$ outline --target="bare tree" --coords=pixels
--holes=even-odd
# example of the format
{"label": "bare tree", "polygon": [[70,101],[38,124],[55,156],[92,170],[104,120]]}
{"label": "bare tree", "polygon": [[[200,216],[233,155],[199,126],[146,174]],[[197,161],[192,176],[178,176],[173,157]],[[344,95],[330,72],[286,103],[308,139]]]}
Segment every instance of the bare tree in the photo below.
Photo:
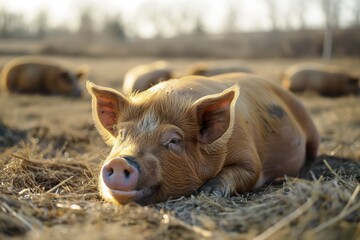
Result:
{"label": "bare tree", "polygon": [[138,14],[136,20],[137,28],[140,28],[141,24],[143,27],[144,25],[149,29],[153,30],[154,34],[154,36],[158,37],[162,37],[165,35],[164,30],[165,29],[164,24],[164,20],[167,16],[165,12],[161,9],[160,5],[156,2],[144,2],[137,10]]}
{"label": "bare tree", "polygon": [[5,9],[0,9],[0,38],[20,37],[28,34],[28,32],[25,27],[25,25],[23,17],[19,14],[14,13],[10,12]]}
{"label": "bare tree", "polygon": [[241,3],[241,1],[230,1],[226,3],[228,4],[227,8],[227,13],[225,18],[224,23],[223,29],[224,33],[233,33],[237,31],[238,30],[237,23],[239,19],[240,15]]}
{"label": "bare tree", "polygon": [[10,20],[11,20],[8,12],[4,9],[0,9],[0,37],[3,38],[7,38],[9,36],[9,32]]}
{"label": "bare tree", "polygon": [[360,27],[360,1],[358,0],[354,0],[353,17],[354,15],[353,25],[356,27]]}
{"label": "bare tree", "polygon": [[303,0],[297,0],[294,7],[295,13],[299,22],[299,28],[302,29],[306,29],[306,21],[305,14],[307,10],[307,2]]}
{"label": "bare tree", "polygon": [[80,12],[79,22],[79,26],[78,33],[82,35],[88,39],[92,39],[90,38],[92,37],[94,32],[94,28],[93,23],[94,25],[93,17],[93,13],[91,8],[89,7],[84,7]]}
{"label": "bare tree", "polygon": [[159,37],[172,36],[192,34],[200,34],[205,33],[205,29],[200,12],[201,11],[191,5],[187,4],[177,4],[175,9],[173,5],[168,4],[164,4],[145,2],[138,10],[139,13],[141,13],[137,19],[138,24],[141,24],[141,21],[145,22],[146,25],[155,32],[155,36]]}
{"label": "bare tree", "polygon": [[206,34],[206,32],[201,16],[198,16],[196,21],[195,26],[193,30],[193,34],[198,35],[202,35]]}
{"label": "bare tree", "polygon": [[272,28],[273,32],[274,31],[278,30],[278,15],[279,15],[278,11],[278,7],[275,0],[265,0],[265,3],[268,9],[269,18],[271,22]]}
{"label": "bare tree", "polygon": [[125,29],[124,25],[122,21],[121,16],[120,14],[116,14],[116,15],[109,18],[105,20],[103,29],[104,33],[116,38],[122,40],[126,38]]}
{"label": "bare tree", "polygon": [[35,20],[35,23],[37,27],[37,36],[40,38],[46,37],[45,36],[48,30],[48,16],[47,11],[43,10],[40,10]]}
{"label": "bare tree", "polygon": [[[171,27],[172,27],[175,32],[175,35],[185,35],[189,34],[194,33],[197,31],[202,31],[203,33],[205,32],[205,28],[203,24],[202,17],[199,10],[193,7],[186,4],[182,4],[177,7],[177,9],[172,9],[172,11],[168,12],[166,20],[167,20],[167,24]],[[168,9],[170,9],[169,6]]]}
{"label": "bare tree", "polygon": [[340,14],[341,10],[341,0],[322,0],[322,8],[324,15],[326,23],[326,25],[327,25],[335,29],[339,27]]}
{"label": "bare tree", "polygon": [[322,5],[322,9],[324,14],[325,20],[325,31],[324,35],[323,52],[323,58],[326,59],[330,59],[332,54],[333,30],[337,28],[338,28],[339,24],[340,12],[340,6],[341,8],[340,0],[323,0],[321,1]]}

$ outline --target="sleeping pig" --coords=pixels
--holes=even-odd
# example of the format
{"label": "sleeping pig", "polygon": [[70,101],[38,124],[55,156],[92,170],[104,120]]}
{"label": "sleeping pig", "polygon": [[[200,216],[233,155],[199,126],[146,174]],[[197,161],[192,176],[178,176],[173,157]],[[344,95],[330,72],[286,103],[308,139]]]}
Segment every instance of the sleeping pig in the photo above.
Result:
{"label": "sleeping pig", "polygon": [[294,95],[271,82],[251,74],[232,73],[211,77],[191,76],[162,82],[143,92],[126,97],[114,89],[103,87],[87,82],[87,88],[92,97],[92,113],[96,128],[106,143],[113,148],[102,165],[99,181],[100,194],[105,200],[121,204],[133,201],[143,204],[154,203],[177,197],[191,194],[198,190],[211,194],[225,196],[254,190],[278,177],[286,176],[296,176],[306,163],[310,163],[316,156],[319,143],[319,135],[309,114],[302,104]]}
{"label": "sleeping pig", "polygon": [[351,75],[341,68],[336,66],[322,64],[312,63],[300,63],[289,67],[284,73],[281,82],[282,86],[287,89],[294,92],[313,91],[325,96],[337,96],[349,94],[355,94],[359,93],[359,79]]}
{"label": "sleeping pig", "polygon": [[157,61],[148,64],[140,65],[134,67],[128,70],[124,77],[123,88],[123,93],[127,94],[131,94],[133,92],[138,92],[143,91],[160,82],[165,81],[173,77],[174,73],[174,70],[167,61]]}
{"label": "sleeping pig", "polygon": [[229,60],[223,60],[221,61],[202,61],[194,63],[187,67],[187,71],[186,71],[188,75],[214,76],[217,75],[228,73],[234,73],[238,72],[247,73],[252,73],[253,71],[248,67],[242,64],[241,62]]}
{"label": "sleeping pig", "polygon": [[76,73],[74,73],[51,61],[50,59],[37,57],[20,57],[12,60],[5,64],[2,69],[0,75],[0,89],[4,92],[33,94],[56,95],[64,95],[76,97],[79,97],[83,94],[79,85],[79,80],[84,78],[88,71],[88,67],[84,65],[80,67]]}

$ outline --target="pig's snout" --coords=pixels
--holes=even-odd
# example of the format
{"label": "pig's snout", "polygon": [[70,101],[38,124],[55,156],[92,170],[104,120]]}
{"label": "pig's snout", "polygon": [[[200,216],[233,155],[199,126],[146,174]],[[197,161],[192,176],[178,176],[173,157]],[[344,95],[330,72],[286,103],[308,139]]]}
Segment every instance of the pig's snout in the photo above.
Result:
{"label": "pig's snout", "polygon": [[103,166],[102,171],[102,177],[105,184],[109,189],[114,190],[126,191],[130,191],[134,190],[138,182],[139,177],[139,173],[138,169],[127,161],[127,157],[123,158],[115,158],[111,160],[105,165]]}

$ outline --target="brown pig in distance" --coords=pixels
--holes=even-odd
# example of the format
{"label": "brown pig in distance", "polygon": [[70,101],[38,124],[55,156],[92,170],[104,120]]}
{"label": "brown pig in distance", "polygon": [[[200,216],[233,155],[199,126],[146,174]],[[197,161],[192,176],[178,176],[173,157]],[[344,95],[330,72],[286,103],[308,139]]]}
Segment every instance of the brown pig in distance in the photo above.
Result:
{"label": "brown pig in distance", "polygon": [[170,65],[167,61],[157,61],[147,64],[139,65],[132,68],[127,71],[124,77],[123,88],[123,93],[127,95],[133,92],[141,92],[162,81],[165,81],[173,77],[175,73],[174,69]]}
{"label": "brown pig in distance", "polygon": [[88,72],[88,67],[85,65],[80,66],[77,72],[74,73],[51,61],[50,59],[38,57],[20,57],[12,60],[5,64],[1,70],[0,77],[0,88],[3,92],[33,94],[56,95],[62,95],[75,97],[79,97],[83,94],[79,84],[79,80],[84,78]]}
{"label": "brown pig in distance", "polygon": [[336,66],[314,63],[300,63],[289,67],[283,74],[281,81],[281,85],[285,88],[291,91],[296,92],[300,92],[309,91],[316,92],[322,95],[327,96],[339,96],[349,94],[355,94],[359,93],[359,79],[351,75],[341,68]]}
{"label": "brown pig in distance", "polygon": [[135,201],[142,204],[153,203],[191,194],[198,190],[213,194],[224,196],[251,191],[278,177],[286,176],[296,176],[306,163],[311,162],[316,157],[319,141],[319,135],[309,114],[301,103],[293,94],[266,80],[254,75],[234,73],[212,77],[190,76],[160,83],[143,92],[126,97],[113,89],[103,87],[87,82],[87,88],[92,97],[93,119],[100,134],[108,145],[113,146],[102,166],[99,181],[100,194],[105,200],[120,204]]}
{"label": "brown pig in distance", "polygon": [[228,73],[252,73],[253,71],[248,67],[244,65],[241,62],[237,61],[227,60],[223,60],[221,61],[204,61],[196,62],[188,66],[186,72],[189,76],[190,75],[213,76]]}

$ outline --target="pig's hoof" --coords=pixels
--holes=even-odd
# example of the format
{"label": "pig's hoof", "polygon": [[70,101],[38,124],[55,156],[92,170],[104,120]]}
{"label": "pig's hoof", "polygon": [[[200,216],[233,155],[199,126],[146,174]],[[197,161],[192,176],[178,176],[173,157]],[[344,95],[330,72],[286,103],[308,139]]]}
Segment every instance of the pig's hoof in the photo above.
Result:
{"label": "pig's hoof", "polygon": [[200,188],[200,192],[201,192],[207,195],[213,195],[219,197],[225,196],[225,193],[223,185],[222,185],[220,180],[216,179],[212,179],[207,182]]}

